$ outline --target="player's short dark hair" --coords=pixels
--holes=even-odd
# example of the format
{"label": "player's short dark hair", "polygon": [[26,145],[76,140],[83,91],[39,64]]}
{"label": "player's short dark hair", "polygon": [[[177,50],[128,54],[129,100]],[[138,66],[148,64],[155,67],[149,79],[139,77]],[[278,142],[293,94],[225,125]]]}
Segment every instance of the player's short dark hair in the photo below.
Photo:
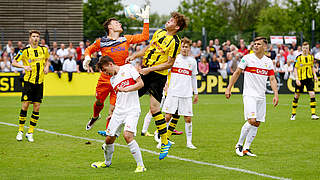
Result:
{"label": "player's short dark hair", "polygon": [[188,46],[190,47],[192,43],[192,40],[188,39],[190,38],[184,37],[185,38],[181,39],[181,43],[186,44],[190,45]]}
{"label": "player's short dark hair", "polygon": [[40,31],[36,30],[30,30],[29,32],[29,36],[30,38],[32,34],[35,33],[39,35],[40,37]]}
{"label": "player's short dark hair", "polygon": [[266,38],[264,37],[257,37],[253,40],[255,41],[253,42],[261,40],[266,44],[268,44],[268,42]]}
{"label": "player's short dark hair", "polygon": [[188,18],[183,15],[183,14],[176,12],[172,12],[171,15],[171,17],[175,19],[177,23],[177,26],[179,26],[178,32],[183,30],[183,29],[187,27],[188,22]]}
{"label": "player's short dark hair", "polygon": [[99,59],[99,60],[96,65],[96,69],[98,70],[102,70],[103,66],[110,63],[111,62],[113,64],[115,64],[112,58],[108,56],[101,56]]}
{"label": "player's short dark hair", "polygon": [[302,46],[307,46],[308,45],[309,47],[309,43],[305,41],[306,42],[303,42]]}
{"label": "player's short dark hair", "polygon": [[108,35],[109,33],[108,25],[110,25],[111,21],[119,21],[115,18],[114,17],[107,19],[103,24],[104,30],[105,30]]}

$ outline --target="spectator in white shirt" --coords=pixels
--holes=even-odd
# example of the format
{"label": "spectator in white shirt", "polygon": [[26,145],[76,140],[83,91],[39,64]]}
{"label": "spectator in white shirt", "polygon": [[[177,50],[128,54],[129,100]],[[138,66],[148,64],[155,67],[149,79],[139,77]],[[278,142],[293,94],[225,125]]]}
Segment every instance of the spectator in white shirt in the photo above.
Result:
{"label": "spectator in white shirt", "polygon": [[64,58],[65,59],[69,57],[69,53],[67,49],[65,49],[65,45],[62,43],[60,46],[60,48],[57,52],[57,54],[59,58],[59,59],[63,65],[64,62]]}
{"label": "spectator in white shirt", "polygon": [[6,46],[6,50],[8,54],[11,52],[11,48],[13,48],[12,42],[13,41],[9,40],[7,45]]}
{"label": "spectator in white shirt", "polygon": [[299,47],[298,45],[297,50],[294,51],[294,53],[295,57],[296,57],[301,54],[302,54],[302,49],[300,45]]}
{"label": "spectator in white shirt", "polygon": [[288,58],[287,64],[284,65],[284,69],[285,73],[284,78],[285,80],[290,79],[295,80],[294,73],[294,61],[296,60],[289,60]]}
{"label": "spectator in white shirt", "polygon": [[63,65],[63,71],[68,73],[68,80],[69,82],[72,81],[73,72],[76,72],[77,70],[77,66],[74,56],[69,57],[71,58],[66,58]]}

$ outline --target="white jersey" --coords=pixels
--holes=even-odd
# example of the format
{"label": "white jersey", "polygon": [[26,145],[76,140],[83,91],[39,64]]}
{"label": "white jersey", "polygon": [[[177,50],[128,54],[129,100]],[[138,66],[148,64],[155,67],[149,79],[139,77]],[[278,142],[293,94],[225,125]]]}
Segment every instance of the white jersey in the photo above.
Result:
{"label": "white jersey", "polygon": [[180,53],[177,57],[173,66],[171,69],[171,74],[169,87],[167,93],[168,96],[185,97],[191,97],[193,96],[192,77],[192,76],[196,76],[198,74],[196,61],[193,57],[189,56],[182,56]]}
{"label": "white jersey", "polygon": [[240,62],[238,66],[240,68],[244,70],[244,80],[243,95],[252,96],[260,98],[265,98],[266,85],[268,77],[269,76],[274,75],[274,70],[273,63],[271,59],[265,56],[264,56],[260,59],[253,53],[254,54],[249,54],[244,56]]}
{"label": "white jersey", "polygon": [[139,100],[138,91],[124,92],[118,92],[118,88],[121,87],[126,87],[134,85],[136,83],[136,79],[140,76],[136,69],[130,64],[125,64],[127,65],[120,66],[120,68],[117,74],[111,77],[110,80],[112,86],[117,95],[117,97],[114,111],[117,113],[124,113],[132,111],[136,111],[140,112],[140,104]]}

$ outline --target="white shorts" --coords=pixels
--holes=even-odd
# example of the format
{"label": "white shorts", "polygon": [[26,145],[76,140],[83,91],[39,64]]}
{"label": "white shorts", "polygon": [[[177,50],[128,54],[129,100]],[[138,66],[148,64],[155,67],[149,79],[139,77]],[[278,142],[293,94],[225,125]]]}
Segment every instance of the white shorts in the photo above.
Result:
{"label": "white shorts", "polygon": [[118,113],[114,112],[112,115],[110,122],[106,131],[106,134],[109,136],[115,136],[119,137],[121,133],[123,125],[124,127],[124,131],[129,131],[134,133],[134,136],[136,136],[136,131],[138,120],[139,120],[140,112],[134,111],[130,112],[124,113]]}
{"label": "white shorts", "polygon": [[256,121],[265,122],[266,106],[266,99],[258,98],[251,96],[243,96],[244,112],[244,116],[246,121],[247,120],[250,118],[256,118]]}
{"label": "white shorts", "polygon": [[185,116],[193,116],[192,105],[192,97],[181,97],[171,96],[167,96],[164,102],[162,110],[163,112],[171,114],[175,114],[177,110],[178,111],[178,115]]}

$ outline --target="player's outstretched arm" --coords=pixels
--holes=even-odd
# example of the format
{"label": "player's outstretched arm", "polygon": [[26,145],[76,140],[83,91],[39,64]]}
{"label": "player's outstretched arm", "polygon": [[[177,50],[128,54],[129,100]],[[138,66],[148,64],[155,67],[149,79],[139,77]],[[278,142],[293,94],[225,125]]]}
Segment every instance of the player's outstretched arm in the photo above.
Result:
{"label": "player's outstretched arm", "polygon": [[274,75],[270,76],[269,75],[270,83],[271,87],[274,93],[273,103],[274,107],[278,105],[278,92],[277,85],[277,81]]}
{"label": "player's outstretched arm", "polygon": [[168,69],[172,67],[174,63],[176,58],[171,57],[169,56],[167,61],[166,62],[159,65],[146,68],[141,69],[140,74],[146,75],[147,74],[153,71],[157,71],[164,70]]}
{"label": "player's outstretched arm", "polygon": [[127,63],[130,61],[132,61],[137,58],[144,56],[145,52],[150,46],[150,44],[148,45],[143,49],[134,53],[130,56],[127,57],[125,61]]}
{"label": "player's outstretched arm", "polygon": [[229,84],[227,88],[226,87],[225,95],[228,100],[231,96],[231,89],[235,83],[238,79],[243,70],[242,69],[238,67],[234,73],[233,74],[229,82]]}
{"label": "player's outstretched arm", "polygon": [[86,70],[88,70],[90,61],[91,61],[91,53],[92,55],[95,51],[96,52],[100,51],[100,39],[96,40],[95,42],[85,49],[85,58],[83,62],[83,68]]}

